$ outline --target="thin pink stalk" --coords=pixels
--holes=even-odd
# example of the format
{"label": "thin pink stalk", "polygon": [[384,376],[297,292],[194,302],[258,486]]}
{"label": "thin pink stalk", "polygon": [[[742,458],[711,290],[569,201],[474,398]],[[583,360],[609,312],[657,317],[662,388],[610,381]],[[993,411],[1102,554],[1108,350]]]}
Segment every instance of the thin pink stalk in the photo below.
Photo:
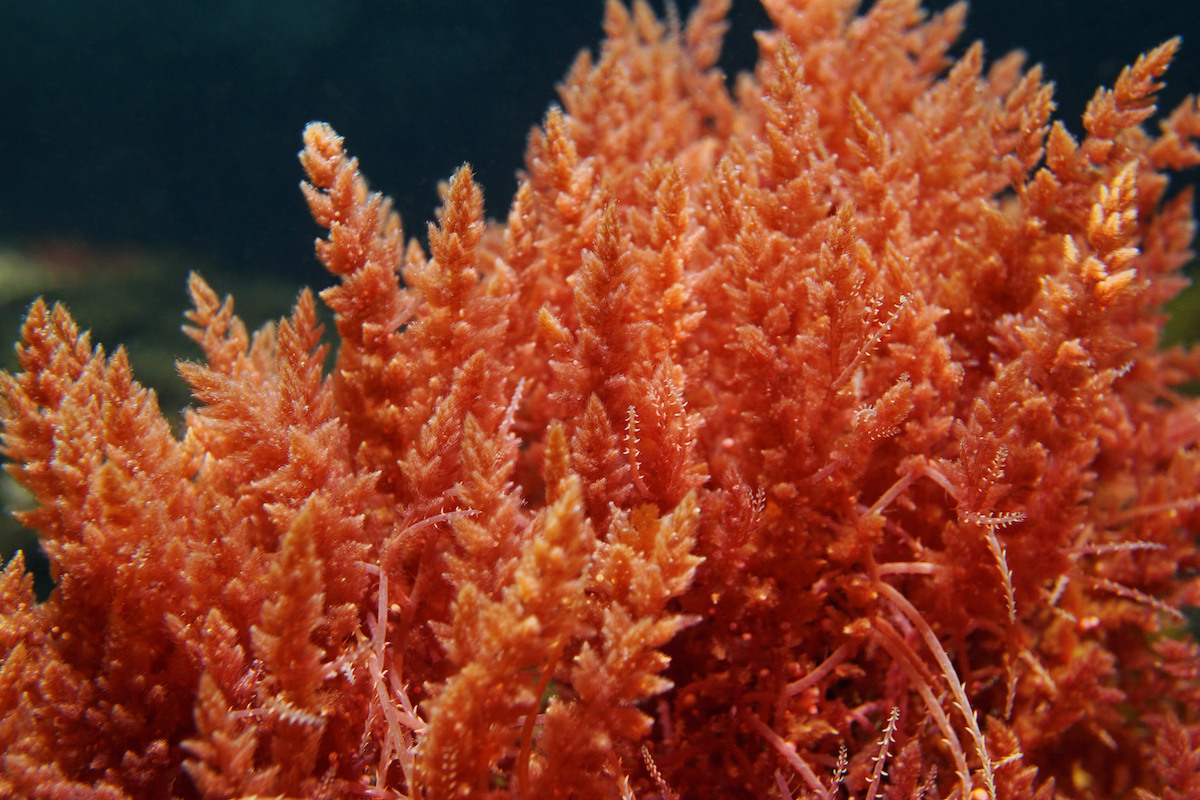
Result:
{"label": "thin pink stalk", "polygon": [[932,575],[944,569],[939,565],[928,562],[895,562],[878,565],[878,576],[898,574]]}
{"label": "thin pink stalk", "polygon": [[858,642],[846,642],[837,648],[828,658],[802,678],[789,684],[786,688],[785,697],[792,697],[820,681],[843,661],[857,648]]}
{"label": "thin pink stalk", "polygon": [[889,715],[888,721],[881,739],[880,750],[875,759],[867,797],[867,800],[876,800],[880,783],[884,775],[887,760],[891,743],[895,732],[899,717],[899,706],[893,708]]}
{"label": "thin pink stalk", "polygon": [[823,786],[811,768],[800,756],[793,745],[785,741],[768,726],[756,715],[751,712],[747,711],[745,715],[752,727],[782,755],[814,792],[824,800],[830,800],[831,792],[827,787]]}
{"label": "thin pink stalk", "polygon": [[890,600],[908,617],[922,637],[940,667],[975,743],[982,767],[984,781],[990,798],[995,798],[994,771],[984,738],[965,692],[964,688],[948,656],[934,632],[917,609],[898,591],[888,584],[881,581],[876,584],[878,591]]}
{"label": "thin pink stalk", "polygon": [[962,797],[969,796],[972,786],[970,772],[966,762],[965,754],[944,710],[918,666],[918,657],[900,635],[886,620],[876,617],[872,622],[872,638],[882,646],[907,675],[910,682],[917,691],[942,734],[945,742],[953,757],[962,788]]}

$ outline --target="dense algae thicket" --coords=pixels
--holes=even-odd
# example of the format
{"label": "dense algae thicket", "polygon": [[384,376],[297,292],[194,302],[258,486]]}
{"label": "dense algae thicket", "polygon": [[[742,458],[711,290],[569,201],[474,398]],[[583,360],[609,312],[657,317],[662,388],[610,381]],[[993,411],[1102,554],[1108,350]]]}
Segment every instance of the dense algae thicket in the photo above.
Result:
{"label": "dense algae thicket", "polygon": [[1200,109],[1190,98],[1152,139],[1142,128],[1177,39],[1145,55],[1089,105],[1082,142],[1051,120],[1051,88],[1015,55],[984,69],[979,45],[952,64],[945,53],[962,28],[963,6],[924,20],[913,1],[880,0],[861,18],[844,0],[772,0],[759,68],[730,94],[715,69],[726,5],[710,0],[681,27],[656,21],[646,5],[609,4],[599,59],[581,55],[529,148],[525,173],[505,225],[484,224],[481,191],[466,166],[447,184],[427,255],[367,184],[330,126],[305,130],[305,198],[327,235],[316,254],[341,283],[320,295],[337,321],[336,365],[326,375],[314,296],[303,292],[290,316],[252,336],[201,278],[193,277],[189,332],[205,358],[179,367],[196,400],[178,437],[133,378],[122,350],[106,358],[61,308],[35,303],[23,330],[19,372],[2,377],[4,442],[12,473],[39,502],[22,520],[39,533],[59,585],[39,606],[18,557],[0,578],[0,797],[698,797],[1190,798],[1200,774],[1200,652],[1180,611],[1200,602],[1196,537],[1200,514],[1200,404],[1176,388],[1200,376],[1196,353],[1159,347],[1164,304],[1179,291],[1194,231],[1190,190],[1168,199],[1166,173],[1200,164]]}

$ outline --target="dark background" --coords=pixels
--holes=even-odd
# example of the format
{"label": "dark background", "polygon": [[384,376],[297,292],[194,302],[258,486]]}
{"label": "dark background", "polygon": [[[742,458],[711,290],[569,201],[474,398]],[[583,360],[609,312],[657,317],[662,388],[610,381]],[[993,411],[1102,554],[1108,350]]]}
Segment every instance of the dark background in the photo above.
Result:
{"label": "dark background", "polygon": [[[240,274],[276,274],[296,283],[328,283],[310,252],[316,233],[296,186],[302,174],[295,157],[306,121],[327,120],[344,136],[374,186],[395,198],[408,234],[422,235],[437,203],[436,183],[469,159],[485,189],[488,216],[504,219],[528,132],[556,98],[554,87],[581,48],[594,47],[601,37],[602,0],[121,0],[41,0],[34,4],[4,0],[0,13],[0,242],[24,245],[68,241],[95,247],[169,248],[207,259]],[[1186,37],[1161,105],[1172,108],[1187,91],[1200,91],[1200,24],[1194,3],[1159,0],[977,0],[969,11],[967,41],[982,37],[992,58],[1021,45],[1059,86],[1060,115],[1075,129],[1087,97],[1145,50],[1178,33]],[[729,74],[751,68],[756,54],[750,32],[768,23],[754,0],[735,0],[724,65]]]}

